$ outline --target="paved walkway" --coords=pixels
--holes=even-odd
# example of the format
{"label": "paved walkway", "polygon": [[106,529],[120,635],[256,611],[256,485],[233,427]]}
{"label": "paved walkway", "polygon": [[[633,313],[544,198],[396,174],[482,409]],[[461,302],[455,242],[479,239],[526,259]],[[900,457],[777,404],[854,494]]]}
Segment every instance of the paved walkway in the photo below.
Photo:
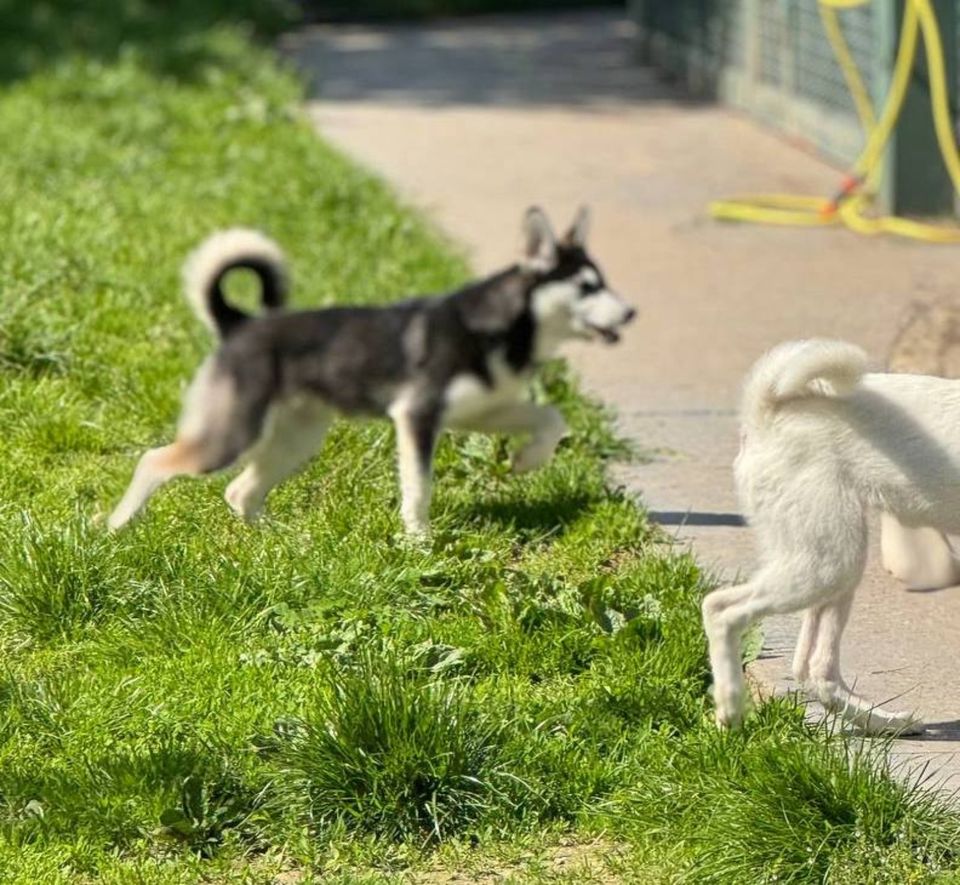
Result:
{"label": "paved walkway", "polygon": [[[763,350],[782,339],[825,334],[857,341],[881,363],[909,302],[957,295],[959,258],[955,249],[859,237],[835,230],[801,230],[723,225],[708,220],[704,209],[711,198],[751,191],[832,193],[839,173],[728,109],[687,101],[660,82],[655,72],[632,64],[631,27],[615,12],[495,18],[413,27],[315,27],[290,38],[285,49],[317,77],[318,91],[309,111],[324,136],[381,174],[467,249],[479,273],[512,261],[521,211],[530,203],[541,203],[560,226],[582,201],[594,208],[593,250],[613,284],[640,308],[640,318],[618,349],[569,348],[589,388],[618,407],[622,428],[652,455],[650,463],[621,467],[616,476],[640,495],[653,517],[694,547],[700,563],[726,580],[753,567],[751,540],[739,517],[729,469],[737,448],[736,404],[741,377]],[[960,789],[960,590],[909,594],[879,570],[874,553],[845,639],[845,672],[868,698],[919,710],[931,724],[923,741],[899,741],[898,756],[929,761]],[[767,687],[790,688],[789,659],[797,622],[785,617],[767,623],[765,652],[752,671]]]}

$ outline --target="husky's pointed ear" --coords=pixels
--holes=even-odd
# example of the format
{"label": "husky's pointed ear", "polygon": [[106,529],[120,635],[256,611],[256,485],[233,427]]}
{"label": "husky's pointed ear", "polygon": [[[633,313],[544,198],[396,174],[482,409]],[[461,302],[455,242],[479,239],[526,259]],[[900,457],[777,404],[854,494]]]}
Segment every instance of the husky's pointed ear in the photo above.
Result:
{"label": "husky's pointed ear", "polygon": [[525,213],[523,224],[524,250],[523,260],[525,265],[539,271],[549,270],[556,265],[557,247],[555,235],[545,213],[538,206],[532,206]]}
{"label": "husky's pointed ear", "polygon": [[564,236],[564,244],[575,247],[585,248],[590,226],[590,212],[588,206],[582,205],[578,210],[571,226]]}

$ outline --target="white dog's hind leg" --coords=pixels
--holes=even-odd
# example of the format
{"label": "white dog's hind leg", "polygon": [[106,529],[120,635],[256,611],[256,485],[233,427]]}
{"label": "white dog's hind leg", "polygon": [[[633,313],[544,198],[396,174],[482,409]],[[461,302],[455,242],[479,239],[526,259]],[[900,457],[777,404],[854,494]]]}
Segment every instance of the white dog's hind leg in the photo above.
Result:
{"label": "white dog's hind leg", "polygon": [[258,516],[271,489],[302,466],[319,449],[333,417],[327,408],[317,403],[300,401],[295,403],[282,403],[273,407],[268,415],[261,438],[253,449],[246,467],[227,487],[224,497],[231,509],[239,516],[250,522]]}
{"label": "white dog's hind leg", "polygon": [[[709,644],[717,719],[721,726],[735,726],[742,720],[745,697],[740,650],[740,636],[751,624],[770,614],[819,609],[819,615],[809,611],[801,637],[804,648],[798,651],[800,676],[805,675],[804,661],[810,660],[810,678],[816,678],[814,666],[827,612],[834,600],[851,596],[863,572],[866,540],[865,527],[859,512],[846,513],[833,511],[833,525],[819,525],[811,540],[821,546],[817,556],[798,555],[791,546],[804,542],[802,529],[785,537],[791,547],[769,550],[770,559],[747,583],[709,594],[703,601],[704,624]],[[817,632],[811,656],[810,647],[814,626]],[[846,618],[838,624],[837,642]]]}
{"label": "white dog's hind leg", "polygon": [[884,567],[899,580],[912,589],[939,589],[960,583],[960,562],[945,536],[937,530],[929,527],[910,528],[903,525],[891,514],[883,512],[881,516],[881,556]]}
{"label": "white dog's hind leg", "polygon": [[737,727],[743,718],[745,702],[745,692],[740,649],[740,638],[747,625],[743,618],[735,619],[730,617],[729,613],[748,599],[753,591],[753,581],[728,588],[713,591],[704,598],[702,606],[704,628],[708,640],[710,664],[713,677],[713,692],[717,724],[724,728]]}
{"label": "white dog's hind leg", "polygon": [[708,641],[710,661],[713,677],[713,690],[717,723],[722,727],[737,727],[743,719],[746,697],[741,650],[741,635],[755,622],[770,614],[794,611],[807,605],[810,588],[777,565],[766,565],[746,583],[712,592],[705,597],[702,606],[704,627]]}
{"label": "white dog's hind leg", "polygon": [[812,653],[809,660],[809,687],[811,695],[820,700],[828,711],[836,713],[857,730],[869,734],[900,733],[914,733],[922,729],[922,724],[912,714],[905,712],[891,712],[872,704],[849,689],[843,680],[840,671],[840,645],[843,631],[849,616],[853,595],[853,591],[822,607]]}
{"label": "white dog's hind leg", "polygon": [[823,606],[816,606],[807,609],[804,614],[794,654],[792,669],[794,677],[798,687],[804,686],[809,678],[810,660],[819,626],[820,617],[823,610]]}

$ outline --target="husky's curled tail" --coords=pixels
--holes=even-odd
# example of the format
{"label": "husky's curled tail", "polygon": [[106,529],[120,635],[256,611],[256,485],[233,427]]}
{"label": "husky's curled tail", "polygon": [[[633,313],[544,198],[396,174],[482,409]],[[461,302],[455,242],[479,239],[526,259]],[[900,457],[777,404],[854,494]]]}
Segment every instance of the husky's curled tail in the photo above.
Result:
{"label": "husky's curled tail", "polygon": [[187,300],[198,317],[220,337],[224,338],[250,318],[249,314],[228,303],[222,288],[223,278],[233,269],[247,269],[256,274],[260,280],[262,306],[268,310],[277,310],[284,307],[289,286],[289,278],[285,257],[277,244],[259,231],[245,228],[233,228],[213,234],[188,256],[183,267],[184,290]]}

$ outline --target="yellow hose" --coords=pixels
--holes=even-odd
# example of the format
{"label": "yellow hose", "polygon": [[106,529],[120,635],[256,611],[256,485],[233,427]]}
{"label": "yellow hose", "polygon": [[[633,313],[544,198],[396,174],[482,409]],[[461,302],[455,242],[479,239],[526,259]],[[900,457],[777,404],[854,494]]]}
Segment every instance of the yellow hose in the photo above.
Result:
{"label": "yellow hose", "polygon": [[866,133],[872,131],[875,125],[875,116],[872,102],[855,61],[843,35],[836,7],[825,3],[817,3],[822,24],[837,58],[842,73],[852,96],[861,125]]}
{"label": "yellow hose", "polygon": [[870,235],[887,233],[935,243],[960,243],[960,228],[934,225],[894,216],[879,216],[867,214],[882,173],[883,152],[899,117],[907,91],[916,54],[918,33],[922,32],[929,76],[931,106],[939,149],[954,187],[960,193],[960,155],[953,133],[946,84],[946,72],[939,26],[930,0],[906,0],[898,49],[887,97],[879,119],[841,28],[837,10],[865,5],[871,0],[819,0],[819,10],[826,34],[845,78],[866,136],[866,143],[841,191],[832,199],[786,194],[755,195],[712,202],[709,207],[712,216],[719,219],[797,226],[843,225],[857,232]]}

